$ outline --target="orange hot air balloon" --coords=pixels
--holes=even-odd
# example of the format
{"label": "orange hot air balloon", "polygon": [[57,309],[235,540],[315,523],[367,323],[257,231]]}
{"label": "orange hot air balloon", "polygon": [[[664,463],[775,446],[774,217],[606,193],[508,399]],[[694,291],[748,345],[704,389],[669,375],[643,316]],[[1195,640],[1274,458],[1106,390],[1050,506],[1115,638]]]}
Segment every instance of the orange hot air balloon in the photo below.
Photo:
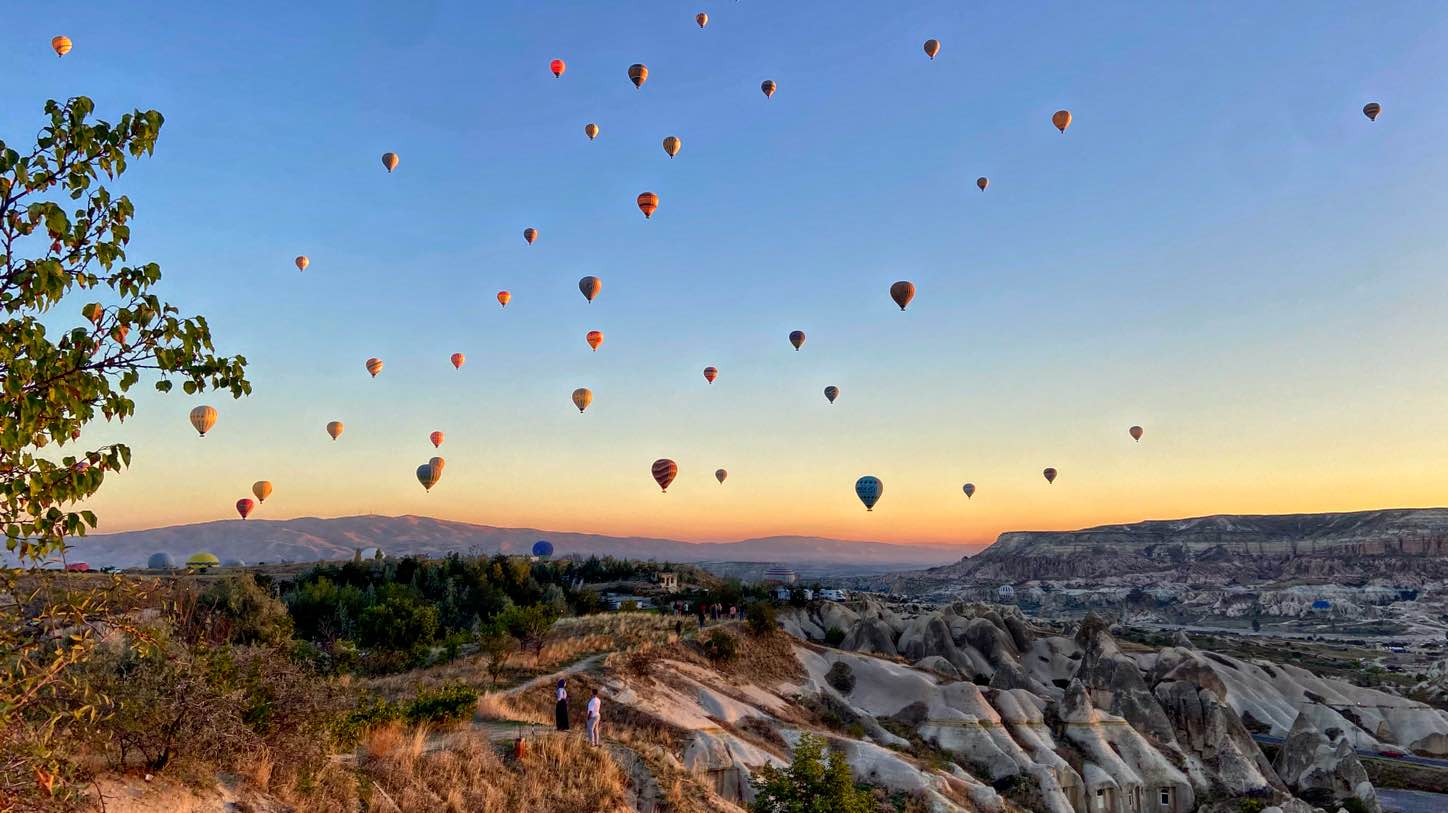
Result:
{"label": "orange hot air balloon", "polygon": [[799,330],[794,330],[789,335],[789,341],[797,352],[805,342],[806,338],[805,333]]}
{"label": "orange hot air balloon", "polygon": [[596,330],[591,330],[586,335],[586,341],[592,350],[596,352],[597,348],[604,342],[604,335],[602,331]]}
{"label": "orange hot air balloon", "polygon": [[668,487],[674,480],[677,475],[678,469],[677,465],[672,459],[657,459],[652,465],[651,472],[655,480],[659,485],[662,491],[666,493]]}
{"label": "orange hot air balloon", "polygon": [[257,498],[258,502],[264,503],[266,498],[273,492],[273,486],[269,481],[261,480],[254,483],[252,487],[252,492]]}
{"label": "orange hot air balloon", "polygon": [[589,123],[585,126],[584,131],[589,140],[591,141],[595,139],[599,133],[599,128],[597,124],[593,123]]}
{"label": "orange hot air balloon", "polygon": [[309,266],[310,262],[308,257],[304,255],[301,255],[295,258],[294,262],[299,271],[305,271],[308,266]]}
{"label": "orange hot air balloon", "polygon": [[326,426],[326,431],[334,441],[343,433],[345,427],[343,423],[339,421],[331,421]]}
{"label": "orange hot air balloon", "polygon": [[929,39],[925,41],[923,48],[928,57],[933,61],[940,49],[940,42],[936,39]]}
{"label": "orange hot air balloon", "polygon": [[190,422],[202,438],[215,425],[218,415],[217,410],[210,406],[202,405],[193,408],[189,414]]}
{"label": "orange hot air balloon", "polygon": [[511,295],[509,291],[504,290],[498,292],[496,296],[497,300],[503,308],[511,301]]}
{"label": "orange hot air balloon", "polygon": [[652,215],[657,208],[659,203],[659,197],[656,193],[650,192],[645,192],[638,195],[637,202],[638,207],[643,213],[648,220]]}
{"label": "orange hot air balloon", "polygon": [[591,403],[593,399],[593,395],[590,389],[586,388],[579,388],[574,390],[571,397],[574,404],[578,409],[580,413],[583,413]]}
{"label": "orange hot air balloon", "polygon": [[695,16],[695,20],[699,28],[704,29],[709,21],[708,13],[700,12]]}
{"label": "orange hot air balloon", "polygon": [[52,38],[51,45],[58,57],[62,57],[69,53],[72,49],[73,45],[72,41],[66,36],[60,35]]}
{"label": "orange hot air balloon", "polygon": [[445,436],[442,431],[433,431],[429,436],[430,441],[437,449],[444,442]]}
{"label": "orange hot air balloon", "polygon": [[465,364],[465,355],[461,353],[455,353],[451,355],[450,360],[455,369],[459,369]]}
{"label": "orange hot air balloon", "polygon": [[601,290],[601,280],[595,276],[585,276],[580,280],[578,285],[580,290],[590,304],[594,300]]}
{"label": "orange hot air balloon", "polygon": [[1371,120],[1369,121],[1375,121],[1382,109],[1380,104],[1376,102],[1370,102],[1363,107],[1363,114]]}
{"label": "orange hot air balloon", "polygon": [[536,228],[529,227],[524,229],[523,234],[525,240],[528,245],[532,245],[537,238],[538,232]]}
{"label": "orange hot air balloon", "polygon": [[1135,441],[1139,442],[1144,433],[1144,429],[1138,425],[1133,425],[1128,430],[1130,435]]}
{"label": "orange hot air balloon", "polygon": [[383,154],[382,161],[388,172],[390,173],[398,166],[399,158],[397,154],[390,152]]}
{"label": "orange hot air balloon", "polygon": [[681,140],[676,136],[671,135],[663,139],[662,144],[664,151],[672,158],[677,155],[681,147]]}
{"label": "orange hot air balloon", "polygon": [[1072,119],[1071,113],[1067,110],[1060,110],[1053,114],[1051,120],[1054,126],[1056,126],[1061,133],[1064,133],[1071,123]]}
{"label": "orange hot air balloon", "polygon": [[773,80],[765,80],[761,85],[761,90],[767,98],[772,97],[778,87]]}
{"label": "orange hot air balloon", "polygon": [[892,299],[899,307],[903,312],[914,297],[916,290],[912,282],[904,281],[896,281],[890,288],[890,295]]}
{"label": "orange hot air balloon", "polygon": [[987,177],[982,176],[977,179],[976,184],[981,191],[985,191],[989,185],[989,181]]}
{"label": "orange hot air balloon", "polygon": [[1043,470],[1043,476],[1049,484],[1053,483],[1057,476],[1057,469],[1049,467]]}
{"label": "orange hot air balloon", "polygon": [[367,370],[374,379],[377,376],[383,368],[383,362],[379,359],[374,357],[368,359],[365,365]]}
{"label": "orange hot air balloon", "polygon": [[833,404],[840,393],[839,387],[832,385],[824,387],[824,394],[829,403]]}
{"label": "orange hot air balloon", "polygon": [[566,71],[566,63],[561,59],[553,59],[549,65],[550,70],[557,79]]}
{"label": "orange hot air balloon", "polygon": [[628,77],[637,88],[641,88],[648,78],[648,70],[646,66],[642,64],[633,64],[628,69]]}
{"label": "orange hot air balloon", "polygon": [[440,477],[446,462],[444,458],[440,457],[432,457],[429,462],[429,466],[433,468],[439,477]]}
{"label": "orange hot air balloon", "polygon": [[710,366],[703,369],[703,375],[708,383],[712,384],[716,380],[718,373],[717,367]]}
{"label": "orange hot air balloon", "polygon": [[255,504],[252,499],[244,498],[237,501],[235,505],[236,510],[244,521],[255,508]]}

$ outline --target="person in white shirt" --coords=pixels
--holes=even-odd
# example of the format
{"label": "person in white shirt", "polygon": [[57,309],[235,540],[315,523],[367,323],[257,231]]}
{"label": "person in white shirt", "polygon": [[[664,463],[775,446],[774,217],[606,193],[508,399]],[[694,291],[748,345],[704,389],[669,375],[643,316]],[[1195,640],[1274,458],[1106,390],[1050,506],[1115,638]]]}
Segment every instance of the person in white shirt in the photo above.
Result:
{"label": "person in white shirt", "polygon": [[600,722],[600,713],[601,701],[596,688],[586,706],[587,721],[586,729],[590,745],[595,746],[601,745],[599,732]]}

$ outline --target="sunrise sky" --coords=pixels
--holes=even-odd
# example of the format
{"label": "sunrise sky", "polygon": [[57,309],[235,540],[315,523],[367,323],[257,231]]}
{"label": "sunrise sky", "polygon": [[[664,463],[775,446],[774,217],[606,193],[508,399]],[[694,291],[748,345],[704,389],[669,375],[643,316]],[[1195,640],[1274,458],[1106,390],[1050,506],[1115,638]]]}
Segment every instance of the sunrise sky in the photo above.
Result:
{"label": "sunrise sky", "polygon": [[[1081,4],[967,7],[958,2],[418,2],[133,3],[104,15],[77,1],[9,15],[0,36],[0,139],[23,148],[39,128],[44,99],[89,94],[104,117],[153,106],[167,117],[155,158],[135,162],[122,187],[138,206],[130,259],[162,264],[164,298],[209,318],[221,351],[248,357],[253,397],[141,395],[134,420],[88,431],[84,443],[130,442],[135,464],[92,501],[106,531],[227,518],[257,478],[276,486],[255,517],[412,513],[500,525],[708,540],[795,533],[890,541],[986,543],[1002,532],[1214,513],[1323,511],[1447,503],[1448,487],[1448,227],[1448,105],[1443,105],[1448,9],[1435,3]],[[446,432],[446,474],[429,494],[414,479],[435,428]],[[885,497],[867,514],[852,489],[861,474],[882,478]],[[200,402],[220,409],[218,426],[201,440],[185,417]],[[658,456],[678,461],[679,479],[661,496],[648,470]],[[912,279],[920,293],[905,314],[886,295],[893,280]],[[575,286],[586,273],[603,278],[600,298],[588,305]],[[647,189],[663,199],[651,222],[633,204]],[[568,398],[581,385],[596,396],[582,416]],[[625,76],[634,61],[651,69],[640,91]],[[1058,107],[1075,116],[1065,136],[1048,121]],[[59,32],[75,42],[62,60],[48,46]],[[659,147],[667,134],[684,140],[673,161]],[[933,64],[920,49],[930,36],[944,43]],[[607,334],[597,354],[583,343],[590,328]],[[362,368],[369,355],[387,364],[375,381]],[[334,418],[348,427],[335,444],[323,429]],[[793,328],[809,334],[798,354],[785,339]],[[389,150],[402,158],[390,176],[378,158]],[[1360,113],[1368,100],[1384,105],[1376,123]],[[556,56],[569,64],[561,80],[547,71]],[[52,319],[77,322],[80,300]]]}

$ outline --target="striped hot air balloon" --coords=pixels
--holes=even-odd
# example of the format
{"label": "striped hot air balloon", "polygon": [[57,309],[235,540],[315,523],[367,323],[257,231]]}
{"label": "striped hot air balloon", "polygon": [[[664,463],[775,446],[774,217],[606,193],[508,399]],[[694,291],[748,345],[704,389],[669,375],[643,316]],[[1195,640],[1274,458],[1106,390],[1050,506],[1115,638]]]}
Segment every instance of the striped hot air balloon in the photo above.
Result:
{"label": "striped hot air balloon", "polygon": [[648,78],[649,72],[646,66],[639,63],[631,65],[628,69],[628,78],[632,81],[636,88],[641,88]]}
{"label": "striped hot air balloon", "polygon": [[255,503],[249,498],[238,499],[235,505],[236,511],[244,521],[255,508]]}
{"label": "striped hot air balloon", "polygon": [[592,302],[601,290],[601,280],[595,276],[585,276],[579,282],[579,289],[588,302]]}
{"label": "striped hot air balloon", "polygon": [[671,159],[676,156],[680,150],[682,143],[679,137],[673,135],[663,138],[662,145],[664,150]]}
{"label": "striped hot air balloon", "polygon": [[373,378],[377,376],[383,368],[383,362],[378,358],[374,357],[368,359],[365,364],[366,369]]}
{"label": "striped hot air balloon", "polygon": [[441,475],[441,467],[436,466],[430,461],[419,466],[416,471],[416,476],[420,484],[428,491],[437,483]]}
{"label": "striped hot air balloon", "polygon": [[578,409],[580,413],[583,413],[591,403],[593,399],[593,394],[591,390],[587,388],[578,388],[573,391],[571,398],[574,404]]}
{"label": "striped hot air balloon", "polygon": [[538,235],[538,229],[530,227],[523,230],[523,237],[528,245],[532,245],[535,241]]}
{"label": "striped hot air balloon", "polygon": [[761,90],[767,98],[772,97],[777,89],[776,83],[772,80],[765,80],[761,85]]}
{"label": "striped hot air balloon", "polygon": [[595,353],[597,348],[604,342],[604,332],[597,330],[591,330],[586,335],[586,342]]}
{"label": "striped hot air balloon", "polygon": [[446,464],[445,459],[439,456],[430,458],[429,465],[433,467],[436,472],[438,477],[440,477]]}
{"label": "striped hot air balloon", "polygon": [[651,471],[653,477],[660,487],[662,492],[666,492],[668,487],[674,480],[677,475],[678,466],[672,459],[662,458],[657,460],[652,464]]}
{"label": "striped hot air balloon", "polygon": [[399,157],[396,153],[388,152],[383,154],[382,161],[388,172],[390,173],[399,165]]}
{"label": "striped hot air balloon", "polygon": [[269,497],[273,491],[273,487],[270,481],[260,480],[254,483],[251,490],[259,502],[264,503],[267,497]]}
{"label": "striped hot air balloon", "polygon": [[73,44],[69,38],[63,35],[59,35],[52,38],[51,42],[51,46],[58,57],[63,57],[72,50]]}
{"label": "striped hot air balloon", "polygon": [[216,408],[204,404],[193,408],[189,414],[190,423],[198,432],[200,436],[204,437],[216,423],[218,415]]}
{"label": "striped hot air balloon", "polygon": [[441,431],[434,431],[429,434],[429,439],[436,449],[444,442],[445,434]]}
{"label": "striped hot air balloon", "polygon": [[595,123],[589,123],[585,126],[584,131],[589,140],[592,141],[596,138],[600,131],[599,126]]}
{"label": "striped hot air balloon", "polygon": [[455,369],[460,369],[465,363],[466,359],[464,353],[454,353],[450,356],[450,360]]}
{"label": "striped hot air balloon", "polygon": [[1380,104],[1376,102],[1370,102],[1363,107],[1363,114],[1371,120],[1369,121],[1375,121],[1382,109]]}
{"label": "striped hot air balloon", "polygon": [[703,369],[703,375],[708,383],[712,384],[717,377],[718,373],[717,367],[709,366]]}
{"label": "striped hot air balloon", "polygon": [[511,295],[509,291],[504,290],[498,292],[496,296],[497,300],[502,307],[506,307],[510,301]]}
{"label": "striped hot air balloon", "polygon": [[656,193],[650,192],[644,192],[639,194],[636,201],[639,208],[648,220],[652,215],[659,205],[659,197]]}
{"label": "striped hot air balloon", "polygon": [[345,428],[344,422],[336,421],[331,421],[326,426],[326,431],[334,441],[342,434]]}
{"label": "striped hot air balloon", "polygon": [[859,478],[855,484],[855,492],[868,511],[872,511],[874,506],[879,500],[883,494],[883,482],[876,477],[868,475]]}
{"label": "striped hot air balloon", "polygon": [[800,330],[794,330],[789,335],[789,341],[797,352],[807,340],[804,332]]}
{"label": "striped hot air balloon", "polygon": [[898,281],[893,283],[890,289],[890,295],[892,299],[899,307],[903,312],[914,297],[916,290],[912,282],[905,281]]}
{"label": "striped hot air balloon", "polygon": [[549,65],[549,69],[556,78],[560,78],[566,70],[566,63],[561,59],[552,59]]}
{"label": "striped hot air balloon", "polygon": [[1067,110],[1062,109],[1054,113],[1051,119],[1052,123],[1063,134],[1070,125],[1072,120],[1072,114]]}

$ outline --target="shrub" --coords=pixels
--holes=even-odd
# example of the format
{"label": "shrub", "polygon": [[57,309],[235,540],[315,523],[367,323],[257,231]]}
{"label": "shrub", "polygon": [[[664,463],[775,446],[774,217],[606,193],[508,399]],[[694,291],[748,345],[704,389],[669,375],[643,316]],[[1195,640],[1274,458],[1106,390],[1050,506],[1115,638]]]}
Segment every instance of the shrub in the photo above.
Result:
{"label": "shrub", "polygon": [[737,641],[735,637],[724,630],[716,628],[709,635],[702,644],[703,652],[710,660],[718,662],[729,662],[735,660],[737,656]]}
{"label": "shrub", "polygon": [[423,722],[446,722],[459,720],[470,717],[478,701],[478,692],[473,688],[459,684],[451,684],[432,689],[422,689],[412,701],[408,703],[402,715],[410,723],[415,724]]}
{"label": "shrub", "polygon": [[824,639],[825,643],[830,646],[835,647],[839,646],[846,637],[846,632],[838,627],[832,626],[826,631]]}
{"label": "shrub", "polygon": [[855,686],[855,677],[851,668],[848,664],[842,661],[838,661],[830,667],[825,676],[826,682],[842,694],[850,694]]}
{"label": "shrub", "polygon": [[1262,799],[1249,798],[1241,800],[1238,805],[1238,813],[1260,813],[1267,805],[1266,801]]}
{"label": "shrub", "polygon": [[1344,798],[1338,802],[1339,806],[1344,809],[1349,813],[1371,813],[1371,809],[1366,802],[1356,796]]}
{"label": "shrub", "polygon": [[286,605],[262,588],[251,573],[219,580],[211,584],[195,598],[194,613],[189,613],[181,633],[189,638],[204,634],[215,643],[228,642],[242,644],[277,644],[291,640],[293,625]]}
{"label": "shrub", "polygon": [[755,813],[791,813],[795,811],[818,810],[834,813],[872,813],[875,807],[871,794],[857,787],[845,760],[839,752],[830,751],[826,762],[824,739],[811,735],[803,735],[796,746],[792,764],[783,770],[766,764],[752,781],[758,794],[750,809]]}
{"label": "shrub", "polygon": [[371,698],[336,720],[332,728],[333,737],[340,748],[353,748],[370,729],[402,719],[402,710],[398,705],[379,698]]}
{"label": "shrub", "polygon": [[766,602],[757,602],[748,606],[746,613],[746,620],[749,628],[755,635],[765,635],[775,630],[778,625],[775,611],[773,606]]}

